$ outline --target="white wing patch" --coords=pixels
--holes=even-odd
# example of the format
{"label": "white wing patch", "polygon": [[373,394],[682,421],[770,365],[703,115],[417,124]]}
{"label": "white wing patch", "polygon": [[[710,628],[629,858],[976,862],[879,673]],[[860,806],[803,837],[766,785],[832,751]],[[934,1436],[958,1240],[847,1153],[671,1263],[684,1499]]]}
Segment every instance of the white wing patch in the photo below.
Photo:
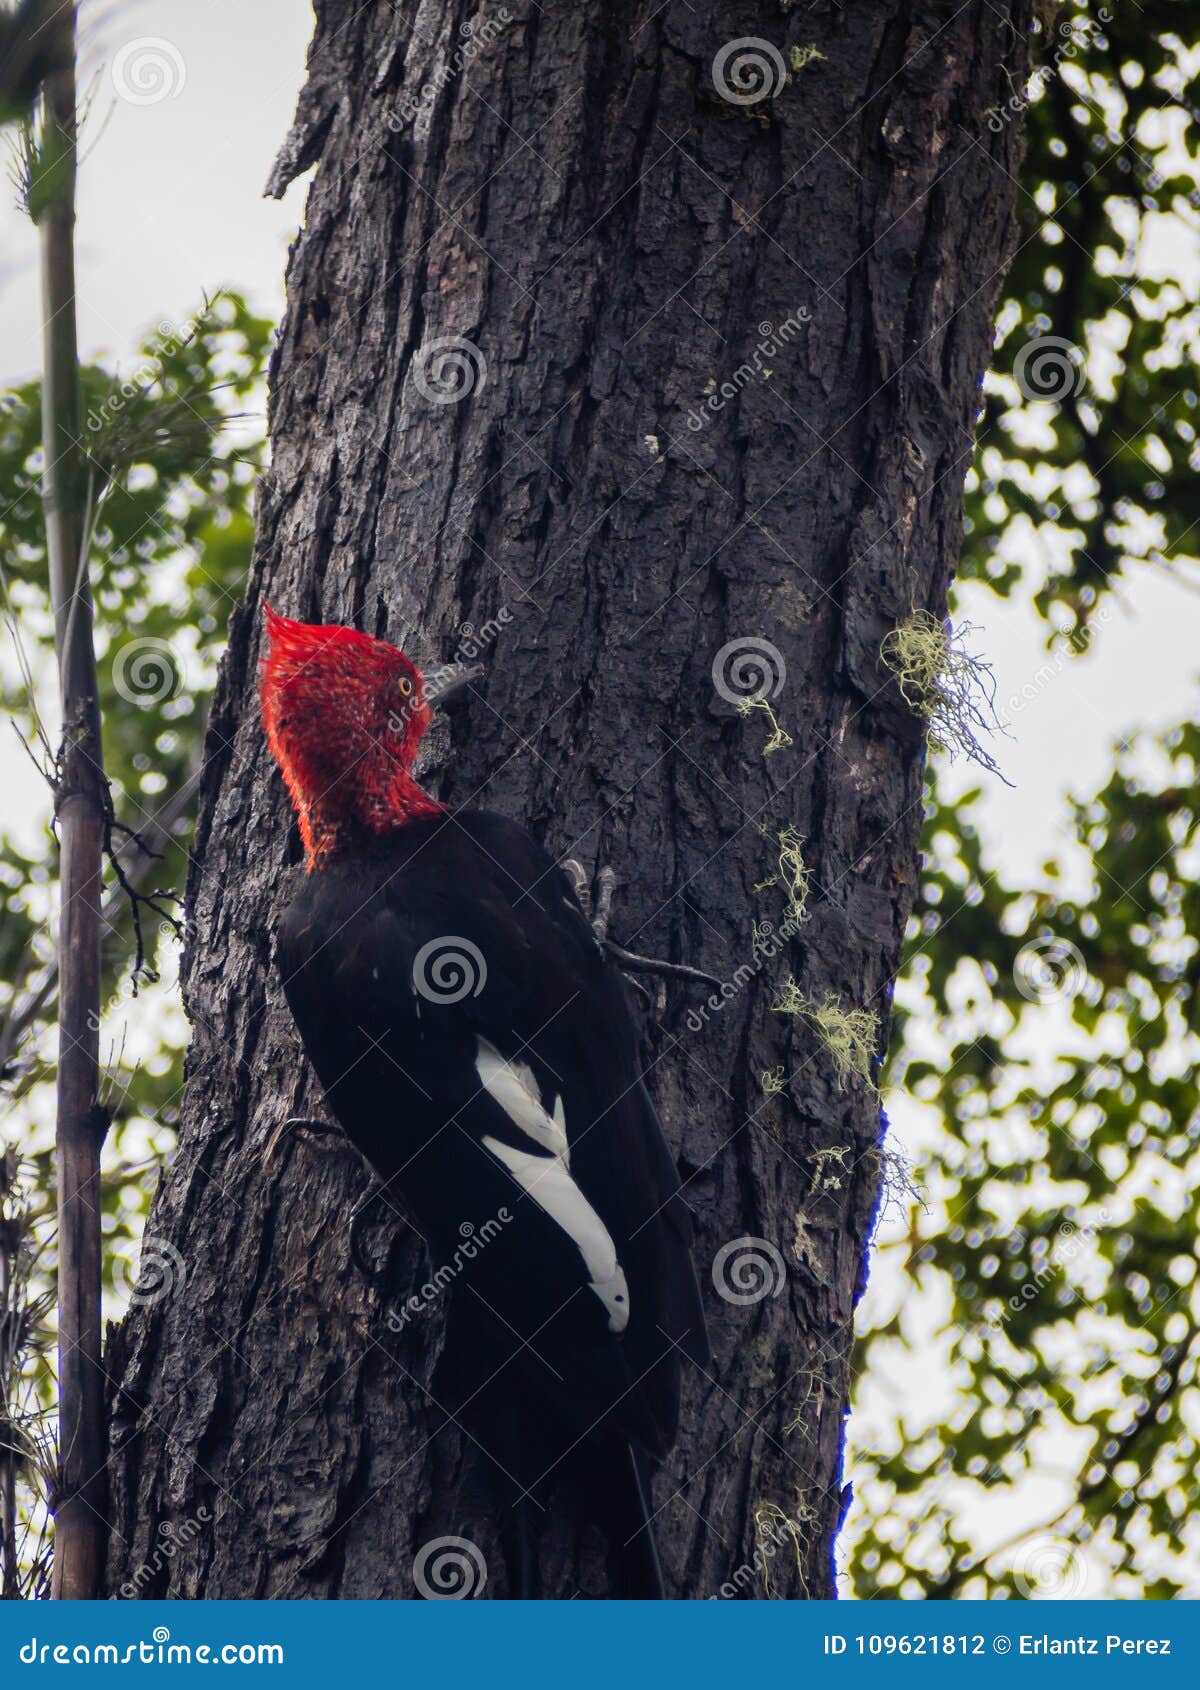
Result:
{"label": "white wing patch", "polygon": [[608,1312],[610,1332],[624,1332],[630,1318],[627,1281],[604,1223],[571,1176],[563,1100],[558,1095],[551,1114],[542,1105],[536,1080],[527,1064],[505,1060],[489,1041],[478,1038],[476,1069],[483,1086],[515,1125],[539,1147],[539,1152],[522,1150],[486,1135],[482,1141],[485,1148],[505,1165],[524,1190],[573,1241],[583,1257],[591,1287]]}
{"label": "white wing patch", "polygon": [[482,1141],[485,1147],[506,1166],[530,1197],[572,1238],[583,1258],[591,1287],[609,1313],[609,1331],[624,1332],[630,1318],[627,1281],[606,1227],[560,1160],[520,1150],[486,1135]]}
{"label": "white wing patch", "polygon": [[520,1130],[569,1168],[570,1161],[562,1099],[556,1098],[553,1114],[547,1114],[542,1104],[536,1080],[528,1064],[506,1060],[488,1040],[478,1037],[477,1042],[476,1070],[482,1085]]}

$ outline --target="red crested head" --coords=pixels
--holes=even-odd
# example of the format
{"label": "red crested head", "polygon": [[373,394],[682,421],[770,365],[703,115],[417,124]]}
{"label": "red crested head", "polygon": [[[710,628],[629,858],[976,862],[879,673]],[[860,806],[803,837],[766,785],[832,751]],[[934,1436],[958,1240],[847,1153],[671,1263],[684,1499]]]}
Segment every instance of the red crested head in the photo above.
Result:
{"label": "red crested head", "polygon": [[366,837],[383,835],[421,816],[441,813],[442,807],[418,786],[410,774],[421,739],[432,717],[421,672],[403,652],[385,642],[343,626],[302,624],[264,607],[269,641],[261,672],[261,702],[268,743],[280,767],[297,814],[309,868],[338,847]]}

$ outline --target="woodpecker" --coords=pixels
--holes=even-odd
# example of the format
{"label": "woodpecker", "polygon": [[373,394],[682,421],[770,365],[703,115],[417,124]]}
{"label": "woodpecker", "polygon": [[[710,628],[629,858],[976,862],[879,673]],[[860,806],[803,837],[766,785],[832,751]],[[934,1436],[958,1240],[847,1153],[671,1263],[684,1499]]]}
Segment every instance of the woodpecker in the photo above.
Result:
{"label": "woodpecker", "polygon": [[[691,1218],[642,1073],[627,983],[602,946],[569,877],[521,825],[495,812],[446,808],[418,785],[412,768],[433,711],[432,688],[400,649],[348,627],[295,622],[265,607],[268,642],[260,682],[265,731],[297,815],[307,870],[280,921],[276,955],[286,1000],[336,1121],[422,1235],[434,1269],[449,1261],[445,1339],[433,1385],[434,1397],[488,1455],[501,1483],[501,1529],[512,1594],[537,1595],[536,1526],[553,1488],[564,1482],[608,1532],[616,1595],[661,1598],[664,1590],[652,1522],[651,1477],[676,1439],[682,1361],[708,1360],[704,1313],[691,1259]],[[473,676],[439,683],[439,708]],[[462,1241],[473,1234],[476,1247],[465,1262]]]}

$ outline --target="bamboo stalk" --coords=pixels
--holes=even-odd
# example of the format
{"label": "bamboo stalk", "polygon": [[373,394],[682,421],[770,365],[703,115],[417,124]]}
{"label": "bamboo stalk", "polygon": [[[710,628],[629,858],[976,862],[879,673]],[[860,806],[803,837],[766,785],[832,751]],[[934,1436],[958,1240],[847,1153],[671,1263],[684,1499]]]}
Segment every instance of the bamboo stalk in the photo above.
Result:
{"label": "bamboo stalk", "polygon": [[59,1477],[55,1507],[54,1598],[93,1599],[100,1591],[106,1532],[106,1483],[100,1317],[101,1264],[99,1062],[102,862],[105,838],[106,798],[90,592],[83,546],[87,466],[80,440],[80,398],[75,299],[74,238],[76,165],[75,12],[73,0],[47,0],[44,28],[55,37],[54,70],[43,85],[43,118],[38,190],[32,198],[41,240],[43,299],[43,487],[51,595],[55,621],[63,725],[56,784],[56,812],[60,842],[59,1027],[56,1160],[58,1185]]}

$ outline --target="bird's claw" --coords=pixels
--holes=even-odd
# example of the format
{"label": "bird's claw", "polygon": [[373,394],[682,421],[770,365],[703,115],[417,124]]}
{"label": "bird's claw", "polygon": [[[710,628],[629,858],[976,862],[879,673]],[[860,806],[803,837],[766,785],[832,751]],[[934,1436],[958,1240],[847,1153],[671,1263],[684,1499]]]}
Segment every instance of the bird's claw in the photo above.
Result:
{"label": "bird's claw", "polygon": [[576,859],[565,859],[561,866],[571,882],[577,900],[584,914],[589,919],[598,942],[605,943],[614,892],[618,879],[615,870],[606,866],[598,870],[595,883],[595,899],[584,866]]}
{"label": "bird's claw", "polygon": [[[613,897],[618,878],[615,870],[607,866],[600,868],[596,875],[594,907],[592,893],[584,867],[575,859],[566,859],[561,866],[572,882],[577,901],[590,921],[597,940],[612,959],[620,965],[627,978],[639,972],[677,978],[720,989],[722,982],[715,977],[690,965],[647,957],[626,949],[608,936]],[[629,982],[644,996],[650,996],[636,979]],[[659,991],[660,1011],[663,993]]]}

